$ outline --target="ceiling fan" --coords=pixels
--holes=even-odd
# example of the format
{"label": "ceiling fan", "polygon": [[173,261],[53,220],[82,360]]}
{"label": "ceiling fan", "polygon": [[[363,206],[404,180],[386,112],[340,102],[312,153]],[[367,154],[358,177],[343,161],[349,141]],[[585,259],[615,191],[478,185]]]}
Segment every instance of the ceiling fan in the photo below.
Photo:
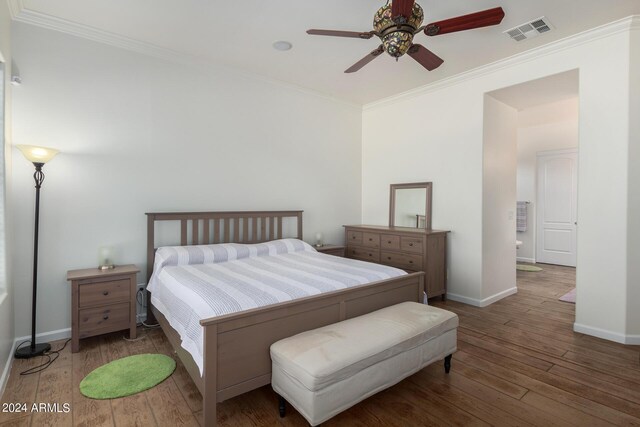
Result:
{"label": "ceiling fan", "polygon": [[383,42],[380,46],[345,71],[345,73],[352,73],[357,71],[386,51],[389,55],[397,59],[406,53],[428,70],[431,71],[439,67],[445,61],[420,44],[413,43],[413,37],[422,31],[428,36],[433,36],[500,24],[505,15],[504,10],[500,7],[440,21],[435,22],[422,26],[424,15],[422,7],[413,0],[394,0],[382,7],[375,14],[373,24],[374,30],[366,32],[342,31],[311,29],[306,32],[311,35],[317,35],[369,39],[376,35]]}

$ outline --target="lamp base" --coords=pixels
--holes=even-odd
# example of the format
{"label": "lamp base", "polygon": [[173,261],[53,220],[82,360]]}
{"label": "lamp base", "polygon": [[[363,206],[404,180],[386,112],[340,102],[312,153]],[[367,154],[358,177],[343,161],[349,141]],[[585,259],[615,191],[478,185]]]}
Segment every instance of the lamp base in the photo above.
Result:
{"label": "lamp base", "polygon": [[42,355],[47,352],[51,350],[51,345],[48,343],[39,343],[41,344],[36,344],[33,350],[30,345],[20,348],[15,351],[14,357],[17,359],[26,359]]}

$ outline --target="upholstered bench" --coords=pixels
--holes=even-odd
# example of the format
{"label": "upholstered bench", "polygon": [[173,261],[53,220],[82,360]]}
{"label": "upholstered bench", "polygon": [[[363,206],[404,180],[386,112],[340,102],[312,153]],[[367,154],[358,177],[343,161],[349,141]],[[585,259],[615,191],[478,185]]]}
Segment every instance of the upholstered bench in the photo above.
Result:
{"label": "upholstered bench", "polygon": [[354,318],[306,332],[278,341],[271,346],[272,370],[272,387],[280,397],[280,415],[285,416],[285,398],[313,426],[318,425],[368,397],[397,383],[435,361],[445,358],[445,371],[449,373],[451,356],[456,349],[458,319],[457,315],[448,311],[413,302],[405,302]]}

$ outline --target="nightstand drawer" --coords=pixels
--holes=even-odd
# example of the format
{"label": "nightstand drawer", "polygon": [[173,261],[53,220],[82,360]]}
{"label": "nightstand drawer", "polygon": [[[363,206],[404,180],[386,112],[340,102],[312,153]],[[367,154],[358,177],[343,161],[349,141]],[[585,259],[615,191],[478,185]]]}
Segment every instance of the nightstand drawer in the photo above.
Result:
{"label": "nightstand drawer", "polygon": [[417,255],[396,253],[386,252],[381,252],[381,262],[388,265],[407,270],[418,271],[422,270],[423,263],[422,262],[422,255]]}
{"label": "nightstand drawer", "polygon": [[372,262],[380,262],[380,254],[378,250],[369,249],[363,248],[349,247],[347,251],[347,256],[350,258],[362,260]]}
{"label": "nightstand drawer", "polygon": [[341,257],[344,257],[344,253],[345,249],[344,246],[324,245],[326,246],[319,247],[315,247],[316,251],[320,253]]}
{"label": "nightstand drawer", "polygon": [[400,250],[400,236],[394,235],[382,235],[381,238],[381,248],[383,249],[396,250]]}
{"label": "nightstand drawer", "polygon": [[347,234],[347,244],[361,245],[362,243],[363,234],[362,232],[354,231],[348,231]]}
{"label": "nightstand drawer", "polygon": [[130,328],[130,306],[128,302],[117,304],[80,310],[79,315],[79,338],[83,338],[105,333],[126,329]]}
{"label": "nightstand drawer", "polygon": [[362,238],[362,245],[366,247],[372,248],[376,248],[376,249],[380,247],[380,236],[379,234],[371,233],[364,232]]}
{"label": "nightstand drawer", "polygon": [[418,238],[402,237],[400,242],[401,250],[403,251],[415,253],[423,253],[423,248],[422,239]]}
{"label": "nightstand drawer", "polygon": [[122,279],[120,280],[108,281],[79,285],[79,307],[88,307],[100,305],[106,305],[121,302],[128,302],[130,299],[130,291],[131,283],[129,279]]}

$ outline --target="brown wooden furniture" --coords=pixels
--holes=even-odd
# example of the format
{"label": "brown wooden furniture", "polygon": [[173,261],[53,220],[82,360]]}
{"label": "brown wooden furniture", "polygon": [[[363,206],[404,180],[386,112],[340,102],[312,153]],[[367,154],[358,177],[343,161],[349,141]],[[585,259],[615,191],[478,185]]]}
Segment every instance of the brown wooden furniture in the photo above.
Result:
{"label": "brown wooden furniture", "polygon": [[96,268],[67,271],[67,280],[71,281],[72,293],[72,352],[78,352],[80,339],[125,329],[129,329],[130,338],[136,338],[136,294],[137,290],[136,281],[136,275],[140,270],[134,265],[123,265],[110,270],[100,270]]}
{"label": "brown wooden furniture", "polygon": [[383,264],[403,269],[410,272],[421,271],[425,273],[425,286],[428,298],[442,295],[444,300],[446,293],[446,241],[448,231],[444,231],[381,226],[359,225],[345,226],[346,257]]}
{"label": "brown wooden furniture", "polygon": [[345,246],[333,245],[326,244],[320,247],[314,246],[314,247],[318,252],[336,256],[343,257],[344,257]]}
{"label": "brown wooden furniture", "polygon": [[[424,288],[424,274],[420,272],[403,276],[356,287],[203,320],[199,321],[204,329],[204,372],[201,376],[194,360],[180,345],[180,337],[163,316],[151,303],[151,297],[148,305],[203,397],[204,426],[216,426],[216,403],[226,400],[270,383],[271,373],[270,345],[280,339],[406,301],[421,301]],[[181,225],[178,241],[183,245],[224,242],[255,243],[285,237],[285,220],[293,218],[297,221],[295,237],[302,239],[302,211],[269,211],[261,212],[147,213],[148,225],[148,272],[150,277],[153,266],[156,222],[179,221]]]}
{"label": "brown wooden furniture", "polygon": [[416,211],[412,212],[412,218],[415,217],[415,228],[422,228],[430,231],[432,227],[432,190],[433,186],[431,182],[422,182],[420,183],[390,184],[390,191],[389,227],[391,227],[404,225],[395,223],[398,200],[398,191],[407,190],[424,190],[425,205],[424,208],[420,207]]}

